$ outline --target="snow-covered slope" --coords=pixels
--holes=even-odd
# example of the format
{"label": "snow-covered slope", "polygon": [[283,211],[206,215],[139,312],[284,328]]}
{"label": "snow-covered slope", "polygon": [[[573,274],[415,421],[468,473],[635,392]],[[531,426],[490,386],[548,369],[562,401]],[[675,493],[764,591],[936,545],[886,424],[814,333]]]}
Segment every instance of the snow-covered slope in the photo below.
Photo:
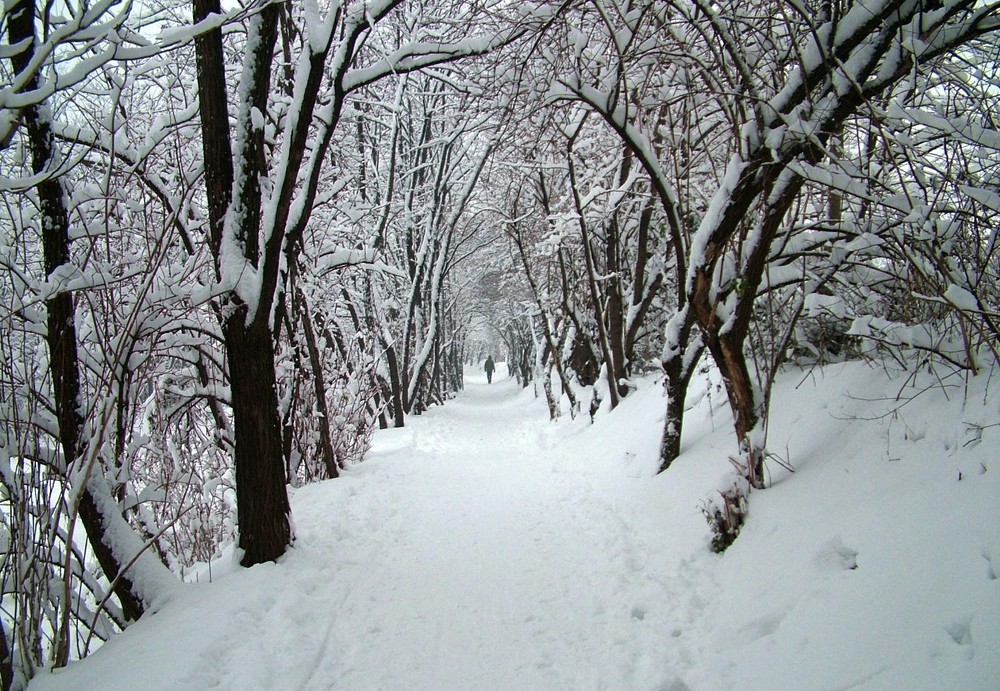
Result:
{"label": "snow-covered slope", "polygon": [[211,583],[196,584],[81,663],[35,679],[30,689],[674,689],[997,689],[1000,676],[1000,396],[985,394],[986,378],[969,383],[920,377],[906,386],[865,365],[856,363],[785,376],[775,391],[769,447],[777,456],[773,487],[752,495],[749,521],[737,542],[721,557],[708,550],[709,530],[699,508],[727,478],[733,445],[724,393],[707,376],[693,387],[682,456],[666,474],[652,474],[663,411],[661,391],[651,382],[593,425],[584,420],[547,423],[544,406],[506,379],[488,385],[474,374],[459,399],[409,422],[408,428],[378,433],[371,458],[340,479],[299,489],[292,500],[299,541],[280,563],[245,570],[214,564]]}

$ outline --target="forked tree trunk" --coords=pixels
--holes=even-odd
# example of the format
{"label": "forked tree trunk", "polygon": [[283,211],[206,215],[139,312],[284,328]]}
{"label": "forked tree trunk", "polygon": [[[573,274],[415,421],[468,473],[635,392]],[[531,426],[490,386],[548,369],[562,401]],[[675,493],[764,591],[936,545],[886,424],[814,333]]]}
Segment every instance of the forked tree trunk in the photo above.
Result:
{"label": "forked tree trunk", "polygon": [[[269,308],[264,308],[248,323],[248,310],[235,293],[223,296],[227,308],[222,327],[228,363],[234,430],[234,461],[237,495],[237,520],[244,567],[280,558],[291,542],[290,510],[285,486],[281,423],[278,406],[273,336],[269,322]],[[237,156],[243,164],[244,175],[235,180],[221,30],[215,29],[195,37],[202,139],[210,228],[209,236],[217,273],[221,276],[221,249],[226,216],[235,197],[242,208],[235,240],[242,245],[245,259],[263,272],[258,236],[261,217],[259,175],[263,160],[263,131],[251,130],[248,122],[240,124],[248,130]],[[270,82],[270,69],[280,7],[269,4],[252,20],[258,23],[254,52],[247,58],[250,69],[241,96],[249,101],[248,105],[264,111]],[[192,0],[195,22],[221,12],[219,0]]]}

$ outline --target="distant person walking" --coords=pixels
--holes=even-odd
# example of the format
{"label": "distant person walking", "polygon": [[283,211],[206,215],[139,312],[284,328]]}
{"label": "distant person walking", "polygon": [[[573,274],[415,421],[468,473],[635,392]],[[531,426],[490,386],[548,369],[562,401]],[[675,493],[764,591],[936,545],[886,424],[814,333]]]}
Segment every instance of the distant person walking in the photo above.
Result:
{"label": "distant person walking", "polygon": [[491,383],[493,374],[495,370],[495,364],[493,360],[491,354],[486,359],[484,368],[487,376],[488,383]]}

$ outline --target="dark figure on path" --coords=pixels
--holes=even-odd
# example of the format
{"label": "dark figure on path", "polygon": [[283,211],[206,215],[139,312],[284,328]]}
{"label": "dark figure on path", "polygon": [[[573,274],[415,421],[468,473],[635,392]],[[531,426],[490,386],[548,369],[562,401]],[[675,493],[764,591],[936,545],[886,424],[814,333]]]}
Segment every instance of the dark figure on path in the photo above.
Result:
{"label": "dark figure on path", "polygon": [[493,373],[495,369],[495,364],[493,360],[491,355],[486,358],[485,364],[485,370],[487,377],[488,383],[491,383]]}

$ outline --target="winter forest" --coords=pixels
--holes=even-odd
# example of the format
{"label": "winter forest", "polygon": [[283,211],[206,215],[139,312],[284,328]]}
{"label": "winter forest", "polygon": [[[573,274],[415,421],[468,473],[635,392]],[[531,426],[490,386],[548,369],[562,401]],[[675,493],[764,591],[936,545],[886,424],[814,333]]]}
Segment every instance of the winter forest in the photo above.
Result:
{"label": "winter forest", "polygon": [[[995,445],[1000,412],[993,403],[1000,341],[1000,2],[973,0],[4,0],[0,31],[0,675],[5,691],[87,656],[133,624],[148,619],[228,547],[237,570],[286,559],[299,538],[290,493],[359,472],[380,429],[399,434],[452,404],[490,353],[498,362],[498,382],[533,398],[546,425],[595,426],[651,389],[634,410],[654,439],[645,483],[667,482],[689,449],[690,397],[711,370],[726,444],[714,451],[728,470],[715,490],[684,499],[702,524],[708,556],[740,544],[740,530],[791,460],[769,442],[773,392],[784,374],[861,361],[899,391],[923,377],[937,391],[981,391],[972,432]],[[635,423],[604,449],[619,458]]]}

